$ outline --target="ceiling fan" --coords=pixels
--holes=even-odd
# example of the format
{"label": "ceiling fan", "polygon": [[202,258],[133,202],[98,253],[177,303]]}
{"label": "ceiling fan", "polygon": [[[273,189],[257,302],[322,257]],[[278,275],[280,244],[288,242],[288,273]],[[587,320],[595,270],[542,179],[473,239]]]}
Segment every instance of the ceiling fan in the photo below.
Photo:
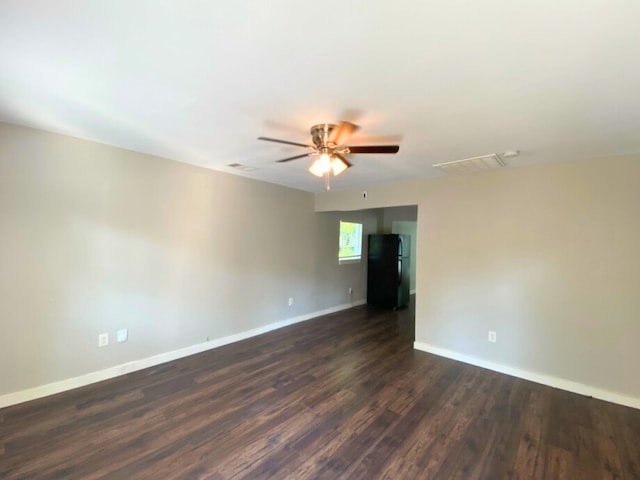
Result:
{"label": "ceiling fan", "polygon": [[313,145],[266,137],[258,137],[259,140],[267,141],[302,147],[307,149],[306,153],[282,159],[276,162],[282,163],[310,156],[319,155],[308,170],[317,177],[324,177],[327,190],[330,189],[329,179],[332,172],[335,177],[353,165],[347,160],[346,155],[353,154],[396,154],[399,150],[399,145],[348,146],[346,143],[353,133],[357,131],[360,127],[348,121],[342,121],[338,124],[319,124],[311,127],[310,132],[312,137]]}

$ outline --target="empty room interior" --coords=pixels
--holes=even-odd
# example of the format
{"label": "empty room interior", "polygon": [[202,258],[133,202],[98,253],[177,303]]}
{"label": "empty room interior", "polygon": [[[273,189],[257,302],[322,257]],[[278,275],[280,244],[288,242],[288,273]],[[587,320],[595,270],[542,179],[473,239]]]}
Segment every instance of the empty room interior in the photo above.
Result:
{"label": "empty room interior", "polygon": [[52,2],[31,0],[1,2],[0,18],[0,478],[415,479],[640,479],[640,28],[640,4],[629,0],[438,2],[293,2],[135,1]]}

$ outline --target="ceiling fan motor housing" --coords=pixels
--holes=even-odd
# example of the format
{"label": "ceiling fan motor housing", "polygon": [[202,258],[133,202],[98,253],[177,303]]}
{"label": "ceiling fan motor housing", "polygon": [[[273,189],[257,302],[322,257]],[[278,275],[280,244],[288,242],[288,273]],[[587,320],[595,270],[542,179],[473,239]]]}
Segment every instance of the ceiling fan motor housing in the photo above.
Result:
{"label": "ceiling fan motor housing", "polygon": [[315,125],[311,127],[310,131],[312,138],[314,144],[319,150],[327,147],[332,148],[336,146],[336,145],[329,141],[330,135],[332,131],[336,126],[335,124],[330,124],[327,123]]}

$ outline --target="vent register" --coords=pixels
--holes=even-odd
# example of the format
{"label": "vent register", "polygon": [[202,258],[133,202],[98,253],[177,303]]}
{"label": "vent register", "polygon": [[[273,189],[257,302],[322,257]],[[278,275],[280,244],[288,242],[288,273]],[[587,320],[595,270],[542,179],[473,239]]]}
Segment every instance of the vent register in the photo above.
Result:
{"label": "vent register", "polygon": [[435,164],[433,166],[449,174],[463,174],[474,173],[502,168],[506,166],[505,162],[496,154],[489,155],[486,155],[448,162]]}
{"label": "vent register", "polygon": [[498,169],[507,166],[504,159],[510,159],[516,157],[520,154],[520,150],[508,150],[500,155],[496,154],[491,154],[436,164],[431,166],[438,168],[448,174],[468,174]]}
{"label": "vent register", "polygon": [[227,164],[227,166],[238,170],[245,171],[252,171],[256,168],[249,166],[238,163],[230,163],[232,164]]}

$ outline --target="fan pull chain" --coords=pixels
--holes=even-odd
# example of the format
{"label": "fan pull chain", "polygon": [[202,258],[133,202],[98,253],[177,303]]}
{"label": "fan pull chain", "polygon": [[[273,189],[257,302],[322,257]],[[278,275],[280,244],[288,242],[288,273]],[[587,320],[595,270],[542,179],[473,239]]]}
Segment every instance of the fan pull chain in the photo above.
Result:
{"label": "fan pull chain", "polygon": [[330,189],[330,171],[327,172],[326,171],[324,175],[325,181],[325,187],[328,192]]}

